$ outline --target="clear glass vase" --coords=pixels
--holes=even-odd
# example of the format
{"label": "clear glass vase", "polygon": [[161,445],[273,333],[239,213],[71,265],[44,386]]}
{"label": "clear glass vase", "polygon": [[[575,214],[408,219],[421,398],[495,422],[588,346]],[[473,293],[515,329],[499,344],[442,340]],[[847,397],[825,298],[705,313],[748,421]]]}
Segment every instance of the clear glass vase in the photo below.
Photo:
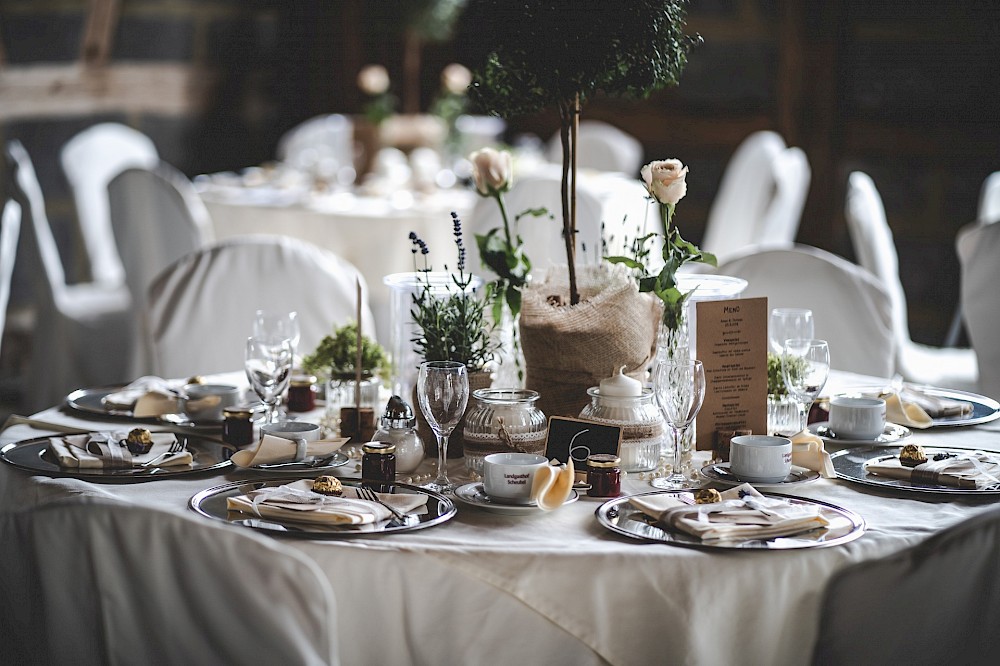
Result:
{"label": "clear glass vase", "polygon": [[579,413],[579,418],[622,427],[622,441],[620,447],[621,469],[627,472],[649,471],[656,468],[667,430],[651,389],[645,387],[640,396],[601,396],[599,387],[592,387],[587,390],[592,402]]}
{"label": "clear glass vase", "polygon": [[[665,321],[661,320],[658,332],[656,361],[679,360],[687,360],[692,358],[691,343],[689,332],[689,308],[685,307],[678,318],[676,327],[669,327]],[[681,472],[689,478],[695,478],[696,473],[692,460],[695,438],[695,423],[687,430],[681,442]],[[661,455],[667,455],[672,445],[669,432],[665,432],[661,448]]]}
{"label": "clear glass vase", "polygon": [[767,400],[767,434],[785,437],[790,437],[798,433],[802,428],[802,409],[801,404],[787,395],[781,396],[769,394]]}
{"label": "clear glass vase", "polygon": [[519,452],[535,454],[544,454],[547,429],[547,418],[535,405],[539,395],[536,391],[508,388],[491,388],[473,391],[475,406],[467,413],[463,431],[466,468],[478,474],[482,474],[483,458],[491,453],[504,452]]}

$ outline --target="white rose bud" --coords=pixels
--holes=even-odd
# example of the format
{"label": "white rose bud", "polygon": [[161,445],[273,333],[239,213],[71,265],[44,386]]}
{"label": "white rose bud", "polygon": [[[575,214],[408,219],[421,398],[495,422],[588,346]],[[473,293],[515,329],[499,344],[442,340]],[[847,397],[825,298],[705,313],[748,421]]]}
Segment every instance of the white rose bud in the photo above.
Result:
{"label": "white rose bud", "polygon": [[357,79],[357,84],[360,90],[366,94],[372,96],[383,94],[389,89],[390,83],[388,72],[384,66],[375,64],[365,66],[359,71]]}
{"label": "white rose bud", "polygon": [[472,81],[472,75],[469,69],[462,65],[457,63],[453,63],[446,66],[442,72],[441,77],[441,82],[443,89],[449,93],[456,95],[461,95],[465,93]]}
{"label": "white rose bud", "polygon": [[652,162],[642,167],[641,174],[649,193],[661,204],[675,204],[686,195],[686,177],[688,170],[678,159],[669,159]]}
{"label": "white rose bud", "polygon": [[472,153],[469,157],[472,167],[473,180],[477,190],[482,196],[489,196],[509,190],[512,184],[512,157],[510,151],[500,151],[487,147]]}

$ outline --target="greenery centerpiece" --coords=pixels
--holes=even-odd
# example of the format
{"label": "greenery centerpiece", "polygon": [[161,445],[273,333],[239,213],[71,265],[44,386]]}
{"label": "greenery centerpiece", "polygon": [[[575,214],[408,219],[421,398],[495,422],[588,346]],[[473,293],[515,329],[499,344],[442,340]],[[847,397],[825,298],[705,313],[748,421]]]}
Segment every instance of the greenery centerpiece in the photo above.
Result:
{"label": "greenery centerpiece", "polygon": [[[356,373],[358,338],[357,322],[348,322],[323,338],[314,351],[303,358],[302,366],[305,371],[315,375],[326,388],[326,417],[335,421],[340,417],[340,408],[354,406],[357,388],[362,407],[373,409],[377,406],[382,373],[388,366],[388,358],[383,349],[377,342],[366,336],[361,335],[361,373]],[[357,378],[360,374],[360,385]]]}

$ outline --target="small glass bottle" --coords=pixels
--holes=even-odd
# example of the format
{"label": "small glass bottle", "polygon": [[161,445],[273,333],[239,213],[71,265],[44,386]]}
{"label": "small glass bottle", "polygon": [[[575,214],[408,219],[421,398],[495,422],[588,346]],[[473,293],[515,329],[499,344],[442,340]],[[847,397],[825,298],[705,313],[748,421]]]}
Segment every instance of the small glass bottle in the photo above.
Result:
{"label": "small glass bottle", "polygon": [[[396,466],[395,445],[387,442],[373,442],[365,443],[362,447],[362,479],[368,481],[379,481],[389,485],[395,482]],[[384,490],[386,487],[382,486],[376,490]]]}
{"label": "small glass bottle", "polygon": [[250,407],[245,405],[227,407],[223,409],[223,441],[227,444],[237,447],[243,447],[252,444],[254,440],[254,429],[252,419],[252,411]]}
{"label": "small glass bottle", "polygon": [[621,493],[621,470],[620,465],[621,461],[619,457],[611,454],[594,454],[587,457],[587,483],[591,486],[587,493],[591,497],[618,497]]}
{"label": "small glass bottle", "polygon": [[315,385],[317,380],[315,376],[309,375],[296,375],[291,378],[288,392],[287,409],[291,412],[299,412],[299,413],[312,411],[316,408],[315,395]]}

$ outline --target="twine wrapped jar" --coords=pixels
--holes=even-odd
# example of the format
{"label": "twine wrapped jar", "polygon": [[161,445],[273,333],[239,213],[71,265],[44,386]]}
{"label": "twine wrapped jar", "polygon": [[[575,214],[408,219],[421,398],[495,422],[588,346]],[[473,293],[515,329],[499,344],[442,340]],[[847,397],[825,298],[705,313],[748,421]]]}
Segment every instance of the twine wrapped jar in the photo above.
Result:
{"label": "twine wrapped jar", "polygon": [[657,468],[661,445],[664,437],[665,428],[662,416],[655,402],[653,391],[649,388],[641,388],[639,395],[607,395],[602,393],[600,387],[590,387],[587,392],[592,401],[579,413],[579,418],[593,421],[622,428],[623,434],[620,450],[621,470],[628,472],[648,471]]}
{"label": "twine wrapped jar", "polygon": [[540,396],[537,392],[523,389],[506,388],[475,390],[472,394],[476,404],[467,414],[464,427],[465,455],[466,467],[477,474],[482,474],[484,457],[489,454],[503,452],[517,452],[544,455],[547,426],[546,416],[534,405]]}

